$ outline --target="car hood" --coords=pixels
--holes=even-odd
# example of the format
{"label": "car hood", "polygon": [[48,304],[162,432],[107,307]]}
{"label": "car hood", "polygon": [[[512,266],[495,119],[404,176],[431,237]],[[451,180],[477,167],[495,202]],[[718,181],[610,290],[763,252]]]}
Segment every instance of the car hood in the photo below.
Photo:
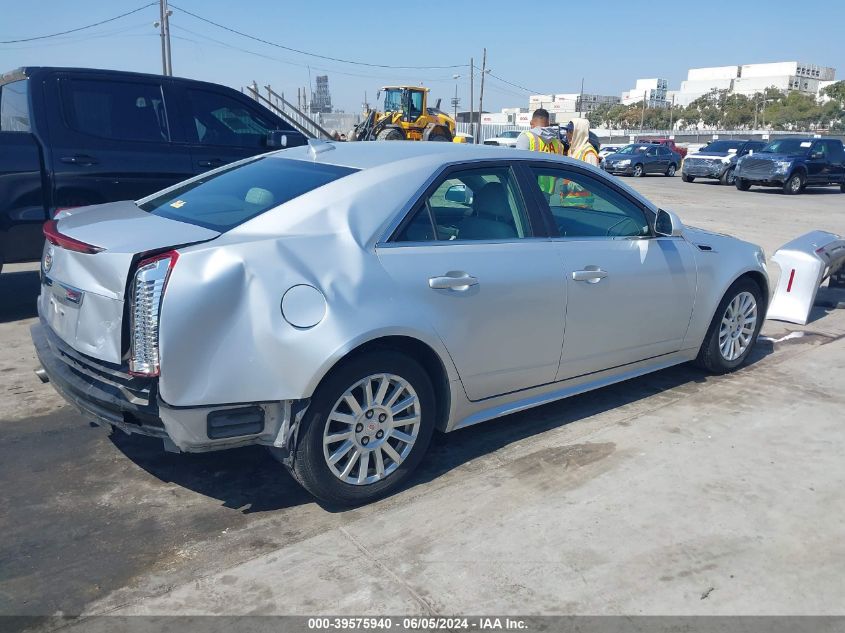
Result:
{"label": "car hood", "polygon": [[688,157],[718,157],[722,158],[734,155],[735,157],[736,153],[734,152],[714,152],[702,151],[691,155]]}

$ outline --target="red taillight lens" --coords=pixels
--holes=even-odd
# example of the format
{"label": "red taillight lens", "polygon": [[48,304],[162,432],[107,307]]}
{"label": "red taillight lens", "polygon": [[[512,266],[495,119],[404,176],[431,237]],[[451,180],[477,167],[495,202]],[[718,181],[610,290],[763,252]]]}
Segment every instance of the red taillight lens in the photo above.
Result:
{"label": "red taillight lens", "polygon": [[178,258],[178,251],[170,251],[140,260],[131,287],[130,317],[130,353],[129,368],[132,375],[149,377],[159,375],[160,367],[159,342],[159,321],[162,299],[172,270]]}
{"label": "red taillight lens", "polygon": [[95,254],[104,250],[103,248],[80,241],[62,234],[58,230],[58,222],[55,220],[49,220],[43,224],[43,233],[47,241],[51,243],[67,250],[89,254]]}

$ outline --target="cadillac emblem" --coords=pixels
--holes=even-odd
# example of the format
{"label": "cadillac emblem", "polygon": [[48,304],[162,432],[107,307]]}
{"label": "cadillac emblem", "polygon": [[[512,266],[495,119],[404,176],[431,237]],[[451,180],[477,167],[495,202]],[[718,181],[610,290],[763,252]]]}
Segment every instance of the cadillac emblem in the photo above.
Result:
{"label": "cadillac emblem", "polygon": [[51,269],[53,264],[54,250],[52,246],[48,246],[44,255],[42,266],[43,271],[46,275]]}

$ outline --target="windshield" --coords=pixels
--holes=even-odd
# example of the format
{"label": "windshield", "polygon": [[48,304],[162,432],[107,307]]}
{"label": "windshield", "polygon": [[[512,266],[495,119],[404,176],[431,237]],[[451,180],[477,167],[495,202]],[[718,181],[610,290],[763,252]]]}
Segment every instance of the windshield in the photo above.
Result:
{"label": "windshield", "polygon": [[629,145],[624,147],[617,151],[617,153],[622,154],[635,154],[644,153],[648,148],[648,146],[638,145]]}
{"label": "windshield", "polygon": [[269,157],[265,156],[252,161],[190,181],[174,190],[157,196],[139,206],[143,210],[153,214],[223,232],[227,231],[275,207],[356,171],[350,168],[303,161]]}
{"label": "windshield", "polygon": [[766,153],[791,154],[804,154],[811,148],[812,141],[800,139],[780,139],[771,142],[759,151]]}
{"label": "windshield", "polygon": [[503,138],[515,138],[519,136],[521,132],[517,130],[512,130],[510,131],[506,131],[501,134],[502,139]]}
{"label": "windshield", "polygon": [[402,110],[402,89],[389,89],[385,91],[384,108],[384,112],[397,112]]}
{"label": "windshield", "polygon": [[704,147],[700,151],[704,151],[718,153],[726,153],[732,150],[738,151],[743,145],[745,141],[735,141],[725,140],[723,141],[715,141],[710,143]]}

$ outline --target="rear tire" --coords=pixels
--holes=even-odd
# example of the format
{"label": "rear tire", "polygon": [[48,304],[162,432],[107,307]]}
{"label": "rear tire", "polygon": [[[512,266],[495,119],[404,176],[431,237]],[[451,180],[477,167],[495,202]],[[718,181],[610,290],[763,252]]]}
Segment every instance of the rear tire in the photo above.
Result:
{"label": "rear tire", "polygon": [[841,193],[845,193],[845,184],[841,184],[840,187],[840,189]]}
{"label": "rear tire", "polygon": [[668,177],[674,177],[677,169],[676,165],[673,163],[672,165],[671,163],[665,174]]}
{"label": "rear tire", "polygon": [[720,178],[721,184],[727,186],[734,185],[736,180],[735,175],[735,167],[729,167]]}
{"label": "rear tire", "polygon": [[452,139],[448,132],[442,128],[436,128],[431,131],[428,138],[428,141],[443,142],[451,142]]}
{"label": "rear tire", "polygon": [[796,172],[785,181],[782,188],[783,193],[787,195],[795,195],[801,192],[805,184],[804,177],[800,172]]}
{"label": "rear tire", "polygon": [[690,183],[694,182],[695,178],[694,176],[690,176],[682,173],[682,174],[681,178],[683,182],[687,182]]}
{"label": "rear tire", "polygon": [[[310,493],[324,502],[344,506],[357,505],[370,502],[396,490],[421,461],[428,447],[435,426],[436,406],[434,391],[429,376],[415,360],[401,353],[390,350],[378,350],[354,357],[331,373],[316,390],[299,432],[291,473]],[[330,443],[325,441],[326,435],[349,435]],[[348,403],[350,394],[360,406],[359,413]],[[397,411],[391,412],[397,405],[411,399],[412,403]],[[417,419],[415,423],[400,425],[395,423],[407,419]],[[385,376],[391,377],[383,392],[380,387]],[[369,401],[365,385],[371,385]]]}
{"label": "rear tire", "polygon": [[632,175],[635,177],[643,177],[645,176],[645,172],[642,164],[636,164],[634,167]]}
{"label": "rear tire", "polygon": [[[755,344],[763,322],[764,311],[762,290],[752,279],[745,277],[734,282],[725,294],[716,310],[695,362],[701,367],[714,374],[722,374],[732,372],[744,364]],[[753,323],[749,321],[753,316]]]}
{"label": "rear tire", "polygon": [[735,186],[738,190],[743,191],[748,191],[751,185],[747,180],[740,178],[735,178]]}

